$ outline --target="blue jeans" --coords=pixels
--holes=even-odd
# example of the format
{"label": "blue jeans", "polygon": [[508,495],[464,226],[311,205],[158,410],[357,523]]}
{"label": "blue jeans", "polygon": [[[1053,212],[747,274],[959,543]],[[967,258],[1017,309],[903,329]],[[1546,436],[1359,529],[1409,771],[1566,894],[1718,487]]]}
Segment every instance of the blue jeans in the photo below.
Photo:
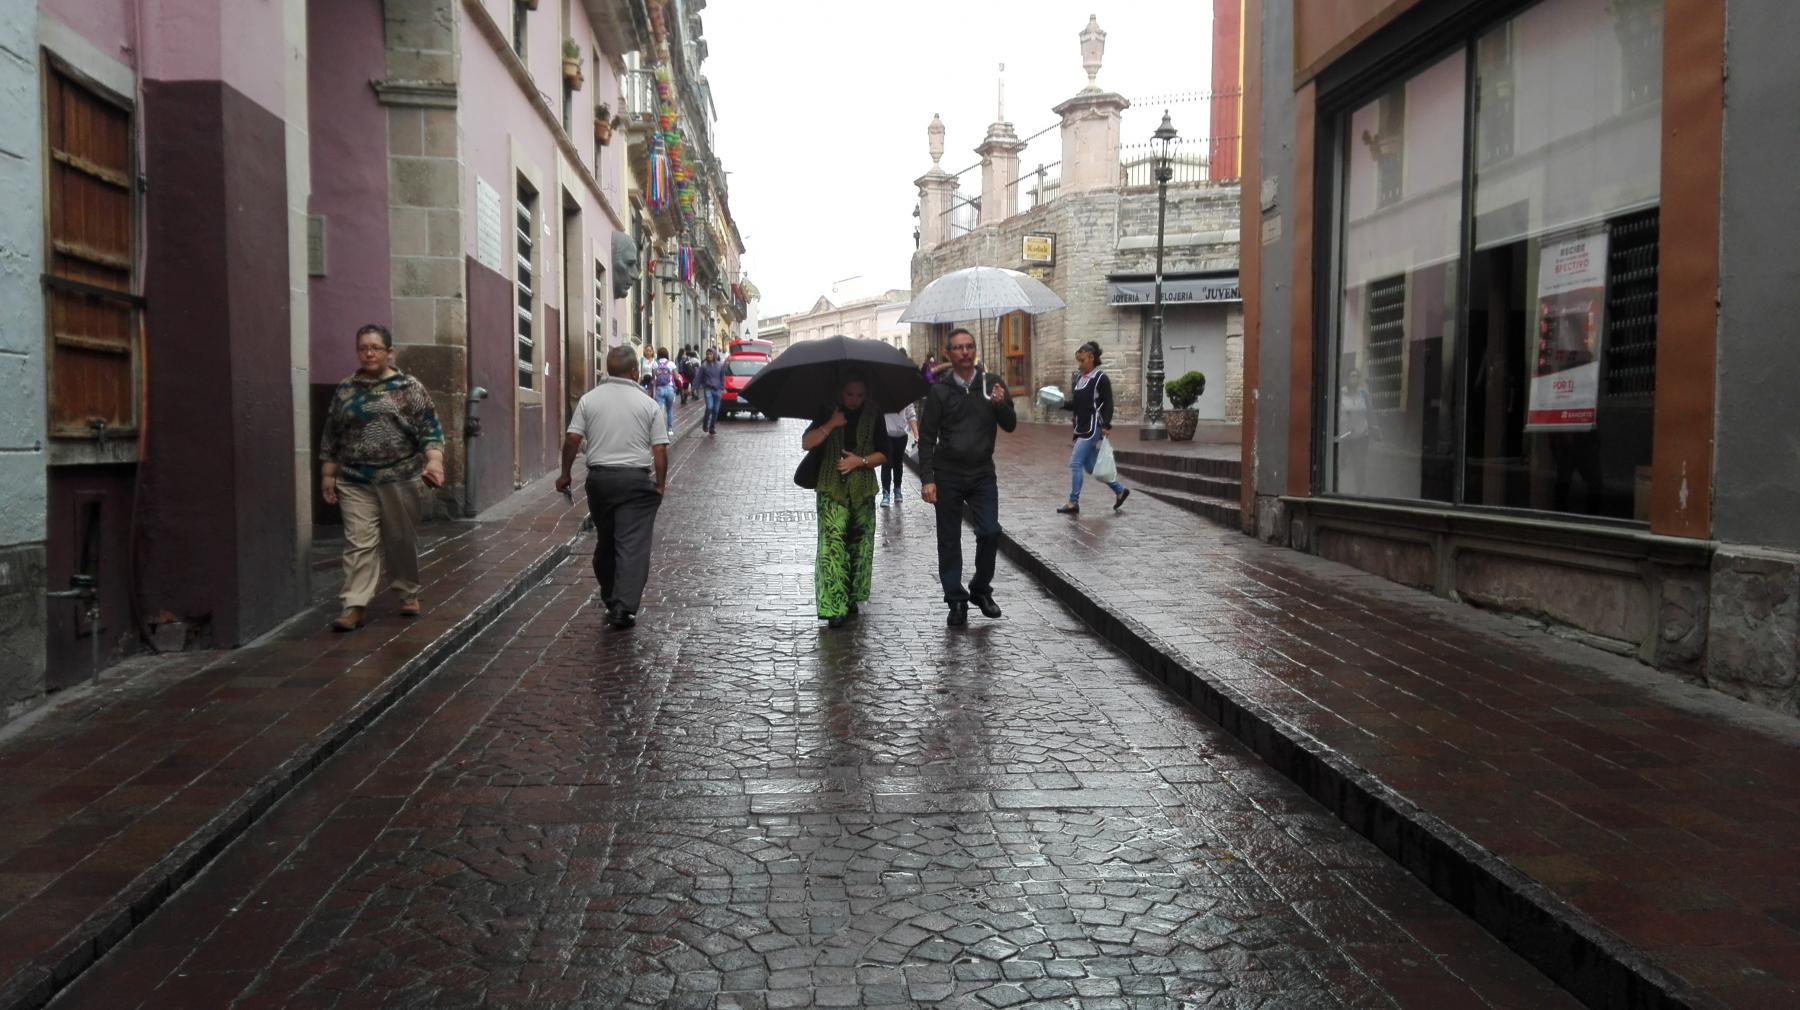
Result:
{"label": "blue jeans", "polygon": [[703,428],[709,432],[716,426],[722,394],[721,390],[710,388],[702,389],[704,396],[704,409]]}
{"label": "blue jeans", "polygon": [[[937,489],[936,528],[940,580],[945,602],[949,604],[966,603],[971,597],[991,595],[999,538],[1002,531],[999,520],[997,482],[994,472],[967,474],[939,469],[934,476]],[[975,526],[975,575],[965,588],[962,583],[962,551],[961,540],[965,505]]]}
{"label": "blue jeans", "polygon": [[673,385],[655,387],[655,397],[663,406],[665,411],[668,431],[673,432],[674,422],[676,399],[676,391]]}
{"label": "blue jeans", "polygon": [[[1072,482],[1068,500],[1072,503],[1078,503],[1080,494],[1084,481],[1084,475],[1091,470],[1096,460],[1104,434],[1098,431],[1093,438],[1076,438],[1073,447],[1070,459]],[[1109,485],[1116,495],[1124,490],[1124,484],[1114,481]]]}

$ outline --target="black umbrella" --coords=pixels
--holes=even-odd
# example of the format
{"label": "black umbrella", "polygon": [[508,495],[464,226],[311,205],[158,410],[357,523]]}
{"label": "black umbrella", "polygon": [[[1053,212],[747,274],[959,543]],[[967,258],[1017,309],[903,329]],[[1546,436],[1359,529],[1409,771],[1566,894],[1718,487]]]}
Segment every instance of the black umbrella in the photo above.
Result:
{"label": "black umbrella", "polygon": [[814,419],[837,406],[843,381],[854,373],[865,380],[871,402],[884,413],[894,412],[925,395],[928,388],[918,368],[900,349],[877,341],[839,335],[792,344],[754,377],[740,395],[759,411],[769,416]]}

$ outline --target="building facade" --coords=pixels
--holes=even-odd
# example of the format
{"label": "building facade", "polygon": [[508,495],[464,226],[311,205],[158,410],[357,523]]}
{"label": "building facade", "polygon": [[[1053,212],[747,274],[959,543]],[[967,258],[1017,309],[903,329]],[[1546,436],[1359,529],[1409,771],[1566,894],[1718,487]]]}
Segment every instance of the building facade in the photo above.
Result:
{"label": "building facade", "polygon": [[1787,6],[1711,0],[1540,0],[1536,2],[1251,0],[1245,5],[1248,114],[1242,218],[1246,244],[1248,379],[1257,406],[1245,423],[1245,516],[1256,534],[1480,606],[1524,614],[1599,645],[1786,712],[1800,711],[1800,525],[1789,502],[1800,487],[1796,400],[1775,387],[1800,369],[1800,353],[1781,334],[1797,270],[1782,233],[1797,197],[1779,180],[1799,99],[1773,46],[1800,25]]}
{"label": "building facade", "polygon": [[646,262],[646,282],[632,293],[630,342],[675,353],[683,347],[722,349],[746,319],[749,300],[741,265],[744,246],[730,212],[726,173],[713,145],[715,115],[711,87],[702,70],[708,51],[701,14],[705,0],[660,0],[650,6],[650,46],[627,59],[626,118],[629,145],[631,230]]}
{"label": "building facade", "polygon": [[143,647],[240,642],[273,626],[305,600],[310,518],[303,510],[308,495],[306,213],[309,190],[306,4],[298,0],[254,6],[189,0],[98,5],[71,0],[7,4],[0,110],[9,158],[1,159],[0,278],[9,312],[0,346],[9,394],[0,410],[0,466],[6,487],[0,525],[0,714],[15,715],[51,691],[91,678],[123,652]]}
{"label": "building facade", "polygon": [[911,328],[897,320],[910,302],[910,292],[904,289],[893,289],[877,295],[835,303],[827,296],[821,296],[806,312],[789,314],[783,318],[790,344],[837,335],[880,341],[903,349]]}
{"label": "building facade", "polygon": [[[1021,177],[1020,158],[1028,148],[1003,116],[991,125],[980,148],[980,196],[964,200],[958,176],[941,168],[944,126],[935,117],[927,132],[933,166],[919,179],[918,250],[911,263],[915,293],[943,274],[974,265],[1028,271],[1057,293],[1068,307],[1034,317],[1023,313],[957,323],[975,333],[986,368],[1003,376],[1016,397],[1029,398],[1038,387],[1069,383],[1077,347],[1090,339],[1099,342],[1116,391],[1120,421],[1140,420],[1145,408],[1145,371],[1150,337],[1158,241],[1159,197],[1149,144],[1122,145],[1119,124],[1128,99],[1094,84],[1103,56],[1105,33],[1092,18],[1079,38],[1090,85],[1052,110],[1060,119],[1061,155],[1055,180],[1044,169]],[[1168,188],[1162,236],[1165,376],[1170,380],[1195,369],[1208,377],[1198,407],[1201,419],[1236,423],[1242,412],[1242,316],[1238,286],[1238,187],[1235,172],[1236,89],[1221,89],[1207,104],[1210,115],[1189,128],[1213,132],[1203,154],[1172,157],[1174,177]],[[908,350],[916,359],[937,352],[951,325],[914,327]],[[1234,22],[1224,21],[1214,49],[1237,51]],[[959,226],[959,210],[973,204],[977,214],[972,227]],[[1026,186],[1032,207],[1019,211],[1019,188]],[[1027,398],[1026,412],[1047,420],[1041,408]]]}
{"label": "building facade", "polygon": [[[601,372],[607,348],[634,335],[653,239],[631,203],[637,172],[622,129],[632,67],[667,74],[674,87],[704,95],[698,17],[676,0],[293,0],[256,4],[211,0],[140,0],[104,5],[78,0],[9,1],[0,44],[31,61],[0,60],[1,287],[10,311],[0,339],[0,368],[22,394],[0,404],[0,676],[0,713],[11,714],[141,648],[235,646],[272,628],[309,600],[313,525],[336,518],[318,497],[316,445],[333,385],[355,369],[354,331],[367,322],[391,327],[399,366],[430,389],[447,437],[447,484],[437,500],[440,514],[472,515],[554,468],[568,412]],[[743,316],[738,237],[709,145],[680,185],[699,250],[680,286],[694,295],[659,325],[702,344]]]}

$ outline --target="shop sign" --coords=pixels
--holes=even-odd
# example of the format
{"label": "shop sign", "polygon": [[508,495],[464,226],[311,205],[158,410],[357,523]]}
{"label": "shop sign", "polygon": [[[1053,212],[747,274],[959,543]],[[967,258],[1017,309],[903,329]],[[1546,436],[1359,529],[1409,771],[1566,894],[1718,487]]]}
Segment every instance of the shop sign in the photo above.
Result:
{"label": "shop sign", "polygon": [[[1165,277],[1162,286],[1162,300],[1165,305],[1234,303],[1242,301],[1238,275],[1206,277]],[[1123,280],[1109,279],[1107,283],[1108,304],[1112,306],[1149,306],[1155,303],[1155,280]]]}
{"label": "shop sign", "polygon": [[1589,431],[1595,429],[1605,322],[1607,232],[1602,228],[1543,245],[1539,267],[1536,346],[1525,428],[1527,432]]}
{"label": "shop sign", "polygon": [[1024,235],[1022,242],[1022,259],[1025,264],[1053,265],[1055,261],[1054,252],[1054,235]]}

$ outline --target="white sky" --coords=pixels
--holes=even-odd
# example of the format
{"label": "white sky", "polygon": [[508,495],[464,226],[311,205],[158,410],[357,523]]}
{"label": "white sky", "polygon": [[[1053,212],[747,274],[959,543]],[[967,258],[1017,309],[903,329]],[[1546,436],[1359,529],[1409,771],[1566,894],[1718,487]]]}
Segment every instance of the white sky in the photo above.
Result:
{"label": "white sky", "polygon": [[[710,55],[704,65],[717,109],[716,151],[728,172],[731,209],[745,244],[746,273],[762,292],[763,315],[806,310],[838,280],[859,275],[866,291],[910,287],[915,180],[931,167],[925,130],[936,112],[947,126],[943,167],[954,173],[979,162],[973,151],[996,116],[997,64],[1005,62],[1005,111],[1021,139],[1058,122],[1050,109],[1085,86],[1077,37],[1093,13],[1109,36],[1097,84],[1135,101],[1125,113],[1122,140],[1127,146],[1149,140],[1166,104],[1184,141],[1205,136],[1207,109],[1195,98],[1210,90],[1211,1],[1087,0],[913,0],[907,3],[874,3],[863,0],[711,0],[702,14]],[[1021,153],[1021,172],[1061,159],[1059,135],[1052,129]],[[961,176],[961,195],[979,195],[979,170]],[[1027,186],[1021,183],[1019,207],[1028,206]]]}

